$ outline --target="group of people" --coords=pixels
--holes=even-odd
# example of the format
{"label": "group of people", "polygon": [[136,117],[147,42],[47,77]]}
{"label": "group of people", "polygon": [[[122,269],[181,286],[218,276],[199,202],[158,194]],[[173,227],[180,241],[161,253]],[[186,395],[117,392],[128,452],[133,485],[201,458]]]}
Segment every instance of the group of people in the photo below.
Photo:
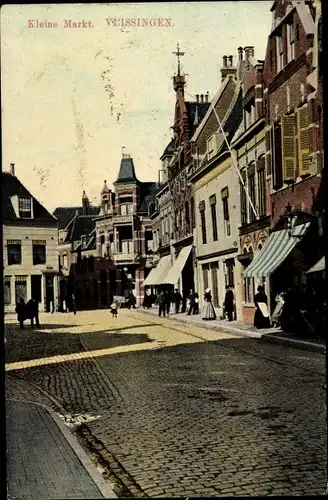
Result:
{"label": "group of people", "polygon": [[[216,313],[212,301],[212,296],[210,288],[206,288],[204,295],[204,299],[202,308],[200,313],[199,305],[199,294],[193,290],[190,290],[189,295],[183,297],[177,288],[172,296],[168,290],[161,290],[156,298],[155,302],[158,306],[158,315],[164,317],[170,313],[171,304],[174,303],[175,307],[175,313],[178,314],[179,312],[186,313],[189,315],[196,315],[201,314],[201,318],[204,320],[216,320]],[[235,309],[234,294],[231,287],[227,286],[224,304],[224,317],[227,316],[229,321],[233,321],[233,317]]]}
{"label": "group of people", "polygon": [[24,329],[24,320],[30,319],[32,329],[34,326],[34,320],[35,320],[37,328],[40,328],[39,315],[38,305],[38,301],[32,298],[26,303],[22,297],[16,307],[17,318],[21,329]]}

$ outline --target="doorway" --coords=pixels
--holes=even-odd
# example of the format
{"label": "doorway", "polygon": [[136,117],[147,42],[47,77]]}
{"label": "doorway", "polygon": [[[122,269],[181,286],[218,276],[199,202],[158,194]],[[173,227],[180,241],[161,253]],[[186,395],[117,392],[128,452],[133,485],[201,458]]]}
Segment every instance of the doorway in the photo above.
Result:
{"label": "doorway", "polygon": [[42,301],[42,288],[41,284],[42,276],[40,275],[31,275],[31,297],[39,303],[43,302]]}

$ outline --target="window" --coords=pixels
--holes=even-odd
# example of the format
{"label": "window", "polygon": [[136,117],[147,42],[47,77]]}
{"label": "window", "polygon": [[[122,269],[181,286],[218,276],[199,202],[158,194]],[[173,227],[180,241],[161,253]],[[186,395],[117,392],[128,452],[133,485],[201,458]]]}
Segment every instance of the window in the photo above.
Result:
{"label": "window", "polygon": [[185,203],[185,217],[187,229],[187,233],[188,232],[190,231],[190,218],[189,203],[187,200]]}
{"label": "window", "polygon": [[216,208],[216,196],[214,195],[212,195],[209,200],[211,209],[212,227],[213,241],[217,241],[218,239],[217,221]]}
{"label": "window", "polygon": [[[250,199],[254,207],[255,209],[256,207],[256,193],[255,176],[255,172],[253,168],[253,172],[248,176],[248,191]],[[255,215],[252,207],[250,203],[249,209],[250,217],[250,222],[254,221],[255,219]]]}
{"label": "window", "polygon": [[87,237],[88,236],[85,235],[81,236],[81,243],[82,247],[85,247],[87,243]]}
{"label": "window", "polygon": [[223,213],[225,224],[225,228],[226,234],[228,237],[231,233],[230,221],[229,208],[228,200],[229,196],[228,189],[226,186],[221,192],[222,203],[223,209]]}
{"label": "window", "polygon": [[19,198],[19,216],[22,218],[31,218],[32,216],[32,202],[31,198]]}
{"label": "window", "polygon": [[240,184],[240,190],[241,210],[241,223],[243,224],[247,224],[247,198],[246,194],[245,189],[247,189],[246,184],[246,171],[245,169],[241,172],[242,180],[243,178],[244,186],[241,181]]}
{"label": "window", "polygon": [[286,182],[295,180],[295,138],[296,134],[295,127],[295,118],[294,114],[289,114],[282,117],[282,144],[283,166],[283,180]]}
{"label": "window", "polygon": [[190,201],[190,207],[191,217],[191,221],[192,229],[196,228],[195,227],[195,209],[194,198],[192,197]]}
{"label": "window", "polygon": [[247,278],[245,279],[244,280],[244,297],[245,303],[252,304],[253,304],[255,292],[255,283],[254,278]]}
{"label": "window", "polygon": [[22,262],[21,241],[19,240],[8,240],[7,243],[7,249],[8,265],[14,265],[21,264]]}
{"label": "window", "polygon": [[8,305],[11,304],[11,284],[10,277],[5,277],[4,280],[4,305]]}
{"label": "window", "polygon": [[33,252],[33,265],[45,264],[46,262],[46,242],[44,241],[34,241],[32,242]]}
{"label": "window", "polygon": [[215,155],[216,151],[216,136],[214,133],[207,141],[207,151],[208,159],[210,159]]}
{"label": "window", "polygon": [[62,266],[65,268],[69,267],[68,266],[68,258],[67,254],[64,254],[62,257]]}
{"label": "window", "polygon": [[287,25],[288,40],[287,51],[287,60],[288,62],[292,61],[295,57],[295,32],[293,24],[292,23]]}
{"label": "window", "polygon": [[282,160],[282,136],[281,123],[275,122],[273,130],[273,185],[274,189],[279,189],[282,187],[283,183]]}
{"label": "window", "polygon": [[226,275],[226,285],[231,286],[229,287],[234,287],[234,271],[233,266],[234,268],[234,263],[231,261],[230,261],[226,263],[227,274]]}
{"label": "window", "polygon": [[205,291],[209,286],[208,276],[209,270],[209,264],[204,264],[206,265],[202,265],[203,282],[204,290]]}
{"label": "window", "polygon": [[206,225],[205,212],[205,202],[201,202],[199,207],[200,213],[201,223],[202,239],[202,243],[205,244],[207,243]]}
{"label": "window", "polygon": [[27,299],[27,277],[25,276],[16,276],[15,279],[15,296],[16,304],[20,302],[22,298],[25,302]]}
{"label": "window", "polygon": [[259,161],[260,163],[261,161],[260,166],[261,168],[259,169],[257,174],[258,178],[258,205],[259,215],[262,216],[266,215],[266,185],[265,174],[264,161],[265,161],[263,156]]}
{"label": "window", "polygon": [[218,262],[216,262],[210,264],[211,272],[212,288],[213,298],[213,304],[215,307],[219,307],[219,303],[218,286]]}
{"label": "window", "polygon": [[283,41],[282,32],[279,37],[278,35],[276,38],[276,42],[277,60],[277,70],[278,72],[282,70],[284,66],[283,57]]}
{"label": "window", "polygon": [[133,204],[121,204],[120,207],[120,215],[132,215],[133,213]]}

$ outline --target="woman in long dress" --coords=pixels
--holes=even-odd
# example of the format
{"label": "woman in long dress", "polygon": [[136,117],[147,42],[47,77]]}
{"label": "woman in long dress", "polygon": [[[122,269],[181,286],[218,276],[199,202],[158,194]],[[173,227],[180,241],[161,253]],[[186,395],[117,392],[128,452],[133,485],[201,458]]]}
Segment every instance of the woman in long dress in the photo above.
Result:
{"label": "woman in long dress", "polygon": [[204,299],[204,304],[202,310],[201,318],[204,320],[212,320],[216,319],[216,315],[212,302],[211,290],[209,288],[205,290]]}
{"label": "woman in long dress", "polygon": [[256,309],[254,317],[254,326],[258,329],[270,328],[271,324],[270,325],[270,320],[268,308],[268,300],[266,295],[264,291],[264,287],[260,285],[257,289],[258,293],[254,297],[254,301]]}

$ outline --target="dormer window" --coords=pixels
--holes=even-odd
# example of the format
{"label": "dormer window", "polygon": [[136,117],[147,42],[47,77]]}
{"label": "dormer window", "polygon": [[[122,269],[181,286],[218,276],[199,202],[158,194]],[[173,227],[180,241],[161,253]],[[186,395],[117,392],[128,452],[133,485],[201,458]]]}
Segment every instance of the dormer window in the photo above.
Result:
{"label": "dormer window", "polygon": [[248,129],[256,120],[256,113],[255,102],[255,98],[253,98],[245,107],[244,109],[245,113],[245,128]]}
{"label": "dormer window", "polygon": [[82,235],[81,240],[81,244],[83,249],[86,245],[87,239],[87,236],[86,235]]}
{"label": "dormer window", "polygon": [[22,218],[32,218],[32,199],[30,198],[25,198],[21,197],[23,198],[19,198],[19,216]]}
{"label": "dormer window", "polygon": [[207,151],[208,159],[210,159],[216,154],[217,150],[217,136],[218,135],[214,134],[207,140]]}

